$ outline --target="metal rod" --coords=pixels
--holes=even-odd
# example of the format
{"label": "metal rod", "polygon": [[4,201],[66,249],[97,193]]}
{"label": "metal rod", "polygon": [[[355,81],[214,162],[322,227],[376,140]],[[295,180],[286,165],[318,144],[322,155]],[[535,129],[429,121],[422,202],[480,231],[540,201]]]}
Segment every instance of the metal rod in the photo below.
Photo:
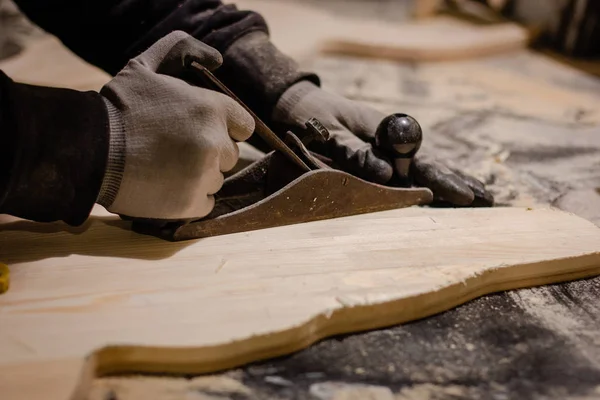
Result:
{"label": "metal rod", "polygon": [[273,150],[277,150],[284,154],[288,159],[306,171],[311,171],[310,167],[290,148],[248,107],[232,92],[206,68],[197,62],[192,60],[190,66],[202,74],[213,87],[211,88],[229,96],[242,106],[253,118],[255,122],[255,131]]}

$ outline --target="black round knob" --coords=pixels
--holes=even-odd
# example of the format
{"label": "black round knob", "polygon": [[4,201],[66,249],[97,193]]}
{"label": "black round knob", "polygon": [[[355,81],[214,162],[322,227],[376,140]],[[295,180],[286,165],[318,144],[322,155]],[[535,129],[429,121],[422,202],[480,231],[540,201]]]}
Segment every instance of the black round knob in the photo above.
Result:
{"label": "black round knob", "polygon": [[423,136],[421,127],[415,119],[407,114],[397,113],[384,118],[377,128],[375,136],[375,143],[378,148],[386,153],[392,158],[413,158],[421,146]]}

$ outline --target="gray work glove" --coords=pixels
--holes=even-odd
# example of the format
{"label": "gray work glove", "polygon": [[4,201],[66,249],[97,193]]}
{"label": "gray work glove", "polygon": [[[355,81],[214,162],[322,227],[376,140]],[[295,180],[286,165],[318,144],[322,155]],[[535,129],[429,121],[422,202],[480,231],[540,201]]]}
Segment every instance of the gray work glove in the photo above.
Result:
{"label": "gray work glove", "polygon": [[[373,147],[376,129],[385,116],[381,113],[363,104],[323,90],[310,82],[302,81],[290,87],[279,100],[273,114],[273,120],[288,127],[293,131],[301,133],[307,120],[312,117],[316,118],[330,131],[331,137],[325,148],[315,150],[330,158],[342,169],[366,180],[382,184],[388,183],[392,178],[394,173],[391,161]],[[494,197],[485,189],[483,184],[474,178],[448,168],[425,155],[417,155],[412,166],[412,173],[416,184],[431,189],[436,202],[459,206],[492,206]]]}
{"label": "gray work glove", "polygon": [[110,137],[108,165],[97,202],[112,212],[129,217],[173,220],[199,218],[208,214],[214,206],[214,195],[222,186],[224,180],[223,173],[233,168],[238,160],[238,147],[234,141],[244,141],[250,137],[254,129],[254,119],[231,98],[217,92],[193,86],[175,77],[183,74],[183,59],[192,59],[211,70],[218,68],[222,62],[221,53],[182,32],[172,32],[134,59],[99,92],[104,96],[110,119]]}

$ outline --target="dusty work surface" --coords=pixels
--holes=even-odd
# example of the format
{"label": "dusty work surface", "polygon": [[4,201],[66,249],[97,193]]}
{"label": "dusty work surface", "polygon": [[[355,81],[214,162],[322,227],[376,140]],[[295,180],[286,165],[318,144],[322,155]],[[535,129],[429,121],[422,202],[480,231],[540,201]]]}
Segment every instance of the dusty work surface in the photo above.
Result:
{"label": "dusty work surface", "polygon": [[[194,380],[155,378],[108,378],[97,382],[91,396],[94,400],[114,394],[119,400],[143,398],[150,392],[157,399],[183,398],[230,399],[381,399],[540,398],[563,399],[600,398],[600,278],[487,296],[437,316],[389,329],[324,341],[291,357],[255,365],[213,378],[198,378]],[[404,111],[412,114],[423,123],[430,142],[442,156],[455,161],[491,184],[500,202],[521,205],[550,203],[600,224],[600,83],[595,79],[528,52],[491,59],[433,65],[405,65],[340,58],[322,58],[313,65],[328,87],[360,100],[368,101],[386,111]]]}

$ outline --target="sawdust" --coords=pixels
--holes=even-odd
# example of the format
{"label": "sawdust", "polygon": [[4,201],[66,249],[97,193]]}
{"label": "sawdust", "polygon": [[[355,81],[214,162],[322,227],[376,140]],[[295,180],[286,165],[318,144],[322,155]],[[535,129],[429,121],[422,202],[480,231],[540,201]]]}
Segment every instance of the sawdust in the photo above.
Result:
{"label": "sawdust", "polygon": [[555,201],[554,205],[563,210],[571,212],[592,222],[599,226],[600,226],[600,192],[596,189],[583,189],[579,190],[573,190],[560,197]]}
{"label": "sawdust", "polygon": [[136,377],[114,377],[98,379],[94,381],[87,400],[132,400],[149,399],[172,400],[221,400],[235,397],[249,399],[255,398],[252,390],[236,379],[226,376],[214,376],[200,377],[190,380],[179,378],[164,378],[140,376]]}
{"label": "sawdust", "polygon": [[[592,81],[578,82],[596,90],[582,92],[579,87],[567,86],[564,78],[558,82],[551,76],[523,71],[523,61],[516,57],[512,61],[502,57],[497,57],[504,62],[497,65],[490,61],[483,69],[480,60],[465,61],[450,63],[435,63],[414,65],[341,57],[321,57],[310,66],[318,70],[324,81],[336,91],[356,99],[397,104],[409,109],[412,105],[463,112],[486,112],[515,119],[545,121],[549,124],[565,126],[594,126],[600,122],[600,110],[598,106],[600,83]],[[541,69],[547,64],[553,66],[554,62],[539,57],[537,63]],[[506,68],[510,62],[514,64],[511,71]],[[532,57],[526,57],[528,62],[532,62]]]}
{"label": "sawdust", "polygon": [[395,400],[432,400],[445,399],[466,398],[470,391],[468,387],[457,385],[441,386],[430,384],[420,384],[405,388],[404,388],[396,395]]}
{"label": "sawdust", "polygon": [[322,382],[311,385],[309,391],[310,395],[316,400],[396,400],[392,392],[389,388],[382,386],[378,386],[358,384],[349,384],[338,382]]}
{"label": "sawdust", "polygon": [[387,113],[402,111],[414,116],[423,126],[425,136],[422,152],[430,151],[437,157],[485,182],[495,196],[497,204],[532,207],[553,202],[572,189],[584,190],[600,186],[600,106],[600,83],[567,68],[557,68],[553,61],[525,53],[516,55],[493,57],[485,61],[485,68],[480,61],[413,65],[340,57],[321,57],[310,66],[319,71],[326,89],[337,92]]}
{"label": "sawdust", "polygon": [[[539,321],[541,325],[561,336],[565,342],[574,347],[582,358],[587,360],[591,364],[600,369],[600,338],[597,333],[597,324],[593,315],[598,313],[587,308],[597,308],[596,301],[598,288],[597,279],[577,282],[560,286],[554,286],[526,289],[508,292],[508,294],[516,303],[520,307],[533,318]],[[577,299],[575,304],[573,299]]]}
{"label": "sawdust", "polygon": [[569,400],[597,400],[600,396],[600,385],[594,388],[595,389],[590,390],[588,394],[581,396],[569,396]]}

